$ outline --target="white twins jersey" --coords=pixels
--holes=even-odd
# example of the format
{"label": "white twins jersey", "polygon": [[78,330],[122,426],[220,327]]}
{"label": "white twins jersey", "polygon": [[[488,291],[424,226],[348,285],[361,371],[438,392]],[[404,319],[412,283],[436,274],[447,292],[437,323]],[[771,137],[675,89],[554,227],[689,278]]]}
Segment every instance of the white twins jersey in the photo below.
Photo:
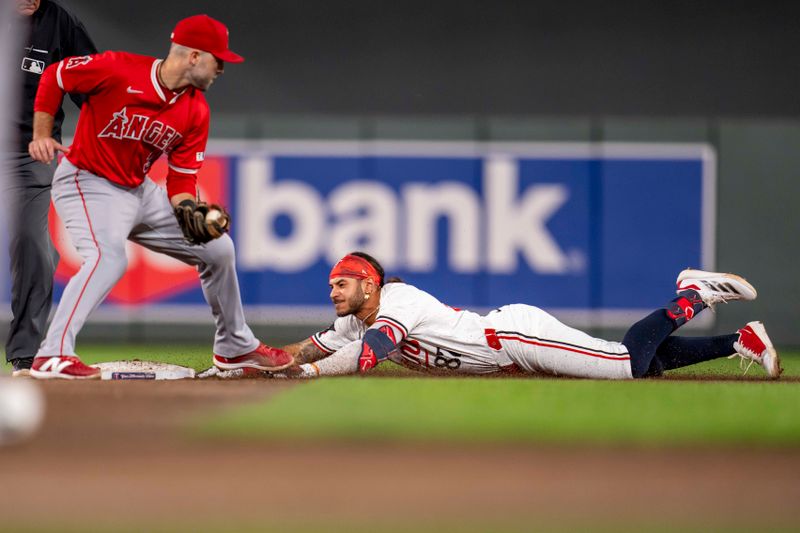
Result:
{"label": "white twins jersey", "polygon": [[[473,312],[452,308],[442,303],[431,295],[413,286],[403,283],[388,283],[381,290],[381,302],[375,322],[370,329],[383,329],[398,345],[398,349],[389,356],[392,361],[420,370],[446,370],[475,374],[492,373],[511,363],[503,352],[488,347],[485,331],[488,327],[484,318]],[[323,351],[331,353],[363,337],[367,328],[354,314],[336,319],[329,329],[316,333],[311,339]]]}
{"label": "white twins jersey", "polygon": [[[528,305],[516,304],[504,306],[484,316],[468,311],[451,308],[424,291],[403,283],[390,283],[381,288],[381,302],[375,322],[370,328],[382,330],[399,346],[390,356],[391,360],[417,370],[478,374],[488,374],[506,370],[601,379],[631,379],[630,356],[625,346],[619,343],[595,338],[563,324],[541,309]],[[368,328],[357,318],[349,315],[337,319],[328,329],[314,334],[310,340],[328,355],[363,337]]]}

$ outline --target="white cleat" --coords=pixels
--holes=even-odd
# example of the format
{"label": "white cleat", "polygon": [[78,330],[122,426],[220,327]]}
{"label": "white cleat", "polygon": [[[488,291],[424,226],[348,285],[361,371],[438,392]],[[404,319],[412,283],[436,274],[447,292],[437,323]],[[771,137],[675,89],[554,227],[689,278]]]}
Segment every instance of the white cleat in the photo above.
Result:
{"label": "white cleat", "polygon": [[750,366],[755,362],[762,366],[769,377],[773,379],[778,379],[782,371],[780,364],[780,358],[769,337],[763,324],[760,321],[748,322],[745,327],[738,330],[739,336],[738,341],[734,343],[734,348],[737,353],[730,356],[729,358],[740,356],[742,362],[746,360],[750,361],[745,372],[746,373]]}
{"label": "white cleat", "polygon": [[691,289],[696,289],[706,306],[712,308],[716,303],[738,300],[754,300],[758,296],[755,288],[743,278],[734,274],[713,272],[691,269],[684,269],[677,278],[677,293]]}

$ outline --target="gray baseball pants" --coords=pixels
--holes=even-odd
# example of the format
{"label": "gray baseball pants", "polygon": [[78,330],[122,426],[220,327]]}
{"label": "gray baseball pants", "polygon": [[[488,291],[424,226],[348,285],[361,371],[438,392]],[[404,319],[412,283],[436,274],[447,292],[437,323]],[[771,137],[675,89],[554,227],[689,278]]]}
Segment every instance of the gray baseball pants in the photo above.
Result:
{"label": "gray baseball pants", "polygon": [[10,362],[16,359],[33,357],[42,341],[52,304],[53,277],[60,257],[51,240],[48,228],[48,216],[54,165],[47,165],[32,159],[27,153],[14,152],[5,155],[5,168],[4,197],[8,207],[9,251],[11,282],[11,304],[12,318],[5,346],[6,360]]}
{"label": "gray baseball pants", "polygon": [[44,341],[36,356],[75,355],[75,338],[89,315],[103,300],[127,269],[125,246],[128,239],[157,252],[165,254],[197,267],[205,297],[210,306],[216,325],[214,353],[228,358],[255,350],[259,343],[246,323],[240,295],[235,265],[235,252],[233,242],[227,235],[203,245],[191,245],[184,239],[165,190],[148,178],[138,187],[130,189],[115,184],[106,179],[77,168],[64,158],[55,173],[52,190],[54,205],[69,234],[73,244],[85,262],[67,284]]}

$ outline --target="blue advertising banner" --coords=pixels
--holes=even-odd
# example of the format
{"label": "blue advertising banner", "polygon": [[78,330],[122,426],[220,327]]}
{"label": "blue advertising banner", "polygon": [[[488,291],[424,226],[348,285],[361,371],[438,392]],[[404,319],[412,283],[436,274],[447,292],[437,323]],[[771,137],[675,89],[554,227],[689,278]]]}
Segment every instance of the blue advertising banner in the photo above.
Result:
{"label": "blue advertising banner", "polygon": [[[328,271],[338,258],[352,250],[364,250],[382,261],[388,275],[397,275],[454,306],[483,310],[520,301],[541,307],[577,325],[624,325],[638,314],[664,304],[673,292],[676,273],[688,266],[709,269],[714,267],[715,157],[710,146],[698,144],[627,144],[339,142],[243,142],[212,142],[208,151],[216,199],[221,193],[232,212],[242,299],[259,322],[319,321],[332,316],[328,298]],[[151,309],[197,306],[199,317],[208,318],[199,284],[179,282],[166,284],[174,290],[132,289],[138,298],[118,294],[95,315],[121,305]],[[145,257],[138,266],[159,260]],[[163,273],[150,279],[168,280]]]}
{"label": "blue advertising banner", "polygon": [[251,304],[325,305],[327,301],[327,274],[331,264],[348,251],[361,248],[379,258],[387,270],[431,292],[444,301],[461,307],[490,308],[519,300],[553,310],[589,313],[644,310],[664,303],[677,273],[688,265],[713,267],[714,159],[709,147],[690,145],[543,145],[371,143],[367,144],[279,144],[235,157],[236,236],[245,302]]}

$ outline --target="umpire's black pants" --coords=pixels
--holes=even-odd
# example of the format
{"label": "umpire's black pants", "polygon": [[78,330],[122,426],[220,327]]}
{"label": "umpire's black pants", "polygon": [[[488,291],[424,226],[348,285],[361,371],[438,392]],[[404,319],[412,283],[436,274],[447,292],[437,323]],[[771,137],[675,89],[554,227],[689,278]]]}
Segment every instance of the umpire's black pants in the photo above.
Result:
{"label": "umpire's black pants", "polygon": [[52,306],[53,278],[59,257],[48,231],[48,215],[54,166],[35,161],[26,153],[6,154],[4,183],[5,199],[8,203],[9,249],[11,280],[11,301],[12,319],[5,347],[7,361],[34,356],[46,332],[47,321]]}

